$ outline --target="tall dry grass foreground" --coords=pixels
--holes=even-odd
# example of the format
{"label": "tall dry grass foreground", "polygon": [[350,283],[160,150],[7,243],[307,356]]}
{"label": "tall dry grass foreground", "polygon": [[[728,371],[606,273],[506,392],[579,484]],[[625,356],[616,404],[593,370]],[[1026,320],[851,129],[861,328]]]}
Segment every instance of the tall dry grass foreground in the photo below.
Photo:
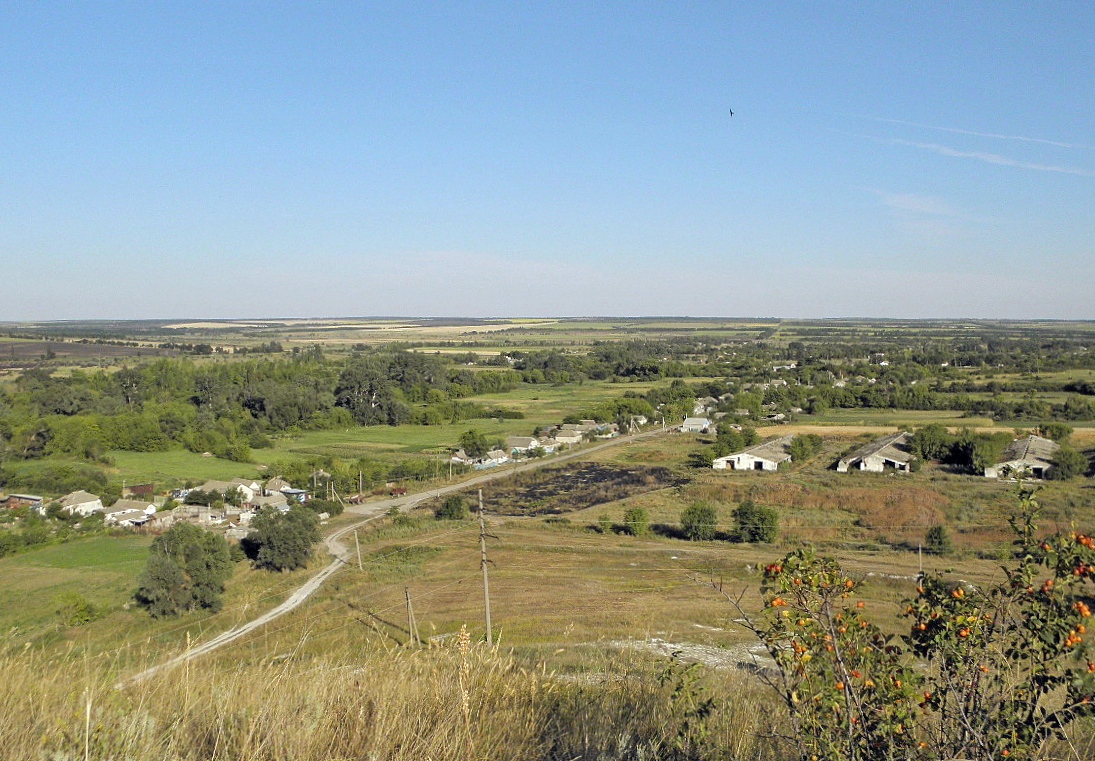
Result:
{"label": "tall dry grass foreground", "polygon": [[113,664],[74,657],[49,657],[29,650],[0,657],[0,755],[3,759],[169,761],[225,759],[244,761],[424,760],[521,759],[776,759],[784,756],[765,739],[776,714],[767,694],[758,693],[744,674],[709,674],[668,661],[652,662],[634,654],[591,650],[587,672],[565,676],[523,665],[511,654],[456,638],[450,646],[425,650],[362,653],[350,647],[318,657],[287,657],[258,663],[227,665],[225,660],[182,666],[139,683],[119,687]]}

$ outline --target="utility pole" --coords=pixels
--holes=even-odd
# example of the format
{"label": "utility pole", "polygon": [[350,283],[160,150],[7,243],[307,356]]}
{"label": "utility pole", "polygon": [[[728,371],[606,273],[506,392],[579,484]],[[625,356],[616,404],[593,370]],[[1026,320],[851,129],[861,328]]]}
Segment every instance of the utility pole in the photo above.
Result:
{"label": "utility pole", "polygon": [[485,611],[486,637],[488,646],[492,646],[493,642],[488,573],[488,562],[486,546],[487,535],[485,526],[482,490],[478,490],[481,563],[483,578],[483,584]]}
{"label": "utility pole", "polygon": [[355,529],[354,533],[356,550],[357,550],[357,558],[360,571],[363,571],[361,555],[360,547],[357,530]]}
{"label": "utility pole", "polygon": [[405,587],[405,595],[407,608],[408,622],[408,631],[411,642],[416,646],[420,643],[420,639],[414,614],[408,587]]}

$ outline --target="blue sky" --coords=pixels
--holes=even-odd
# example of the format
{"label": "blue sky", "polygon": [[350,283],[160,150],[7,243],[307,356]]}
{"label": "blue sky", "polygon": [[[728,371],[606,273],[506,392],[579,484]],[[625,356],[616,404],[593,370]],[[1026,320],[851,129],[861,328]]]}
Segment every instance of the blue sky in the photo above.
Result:
{"label": "blue sky", "polygon": [[614,315],[1095,318],[1095,14],[1086,3],[248,3],[56,3],[0,4],[0,281],[5,284],[0,320],[279,316],[555,316]]}

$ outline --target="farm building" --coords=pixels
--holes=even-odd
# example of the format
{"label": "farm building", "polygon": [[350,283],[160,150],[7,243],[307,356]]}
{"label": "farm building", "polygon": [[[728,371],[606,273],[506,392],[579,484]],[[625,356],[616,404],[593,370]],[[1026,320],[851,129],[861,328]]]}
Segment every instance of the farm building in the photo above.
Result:
{"label": "farm building", "polygon": [[708,418],[704,417],[690,417],[685,419],[680,428],[681,432],[706,433],[710,431],[712,424]]}
{"label": "farm building", "polygon": [[746,449],[740,452],[717,458],[713,462],[713,469],[752,470],[776,471],[781,463],[790,461],[791,457],[789,447],[794,435],[789,435],[765,442]]}
{"label": "farm building", "polygon": [[0,500],[7,508],[12,509],[23,507],[29,507],[36,510],[40,509],[45,498],[37,495],[23,494],[11,494],[4,498],[0,498]]}
{"label": "farm building", "polygon": [[851,454],[839,460],[837,464],[837,472],[847,472],[852,469],[879,473],[889,469],[902,472],[910,472],[910,463],[914,458],[908,448],[910,434],[906,432],[899,432],[875,440],[856,450]]}
{"label": "farm building", "polygon": [[1027,437],[1013,441],[1004,452],[1002,461],[985,469],[985,477],[992,478],[1006,477],[1009,473],[1026,472],[1030,478],[1041,479],[1052,466],[1052,460],[1061,445],[1051,440],[1032,435]]}

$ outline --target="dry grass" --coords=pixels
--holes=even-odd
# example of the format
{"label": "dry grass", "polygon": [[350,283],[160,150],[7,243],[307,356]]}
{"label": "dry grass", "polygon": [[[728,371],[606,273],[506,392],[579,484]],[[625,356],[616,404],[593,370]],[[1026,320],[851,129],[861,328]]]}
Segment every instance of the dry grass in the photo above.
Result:
{"label": "dry grass", "polygon": [[[75,657],[49,659],[29,651],[0,659],[5,678],[0,689],[3,705],[20,707],[0,713],[0,755],[13,759],[129,759],[133,761],[357,759],[405,760],[688,758],[776,759],[764,739],[774,718],[742,676],[710,677],[691,685],[683,668],[627,655],[603,661],[581,679],[565,677],[520,661],[508,653],[464,642],[424,651],[362,652],[349,644],[316,657],[296,655],[256,662],[182,667],[134,686],[115,689],[112,663]],[[700,694],[715,696],[720,710],[703,723],[690,714]]]}

